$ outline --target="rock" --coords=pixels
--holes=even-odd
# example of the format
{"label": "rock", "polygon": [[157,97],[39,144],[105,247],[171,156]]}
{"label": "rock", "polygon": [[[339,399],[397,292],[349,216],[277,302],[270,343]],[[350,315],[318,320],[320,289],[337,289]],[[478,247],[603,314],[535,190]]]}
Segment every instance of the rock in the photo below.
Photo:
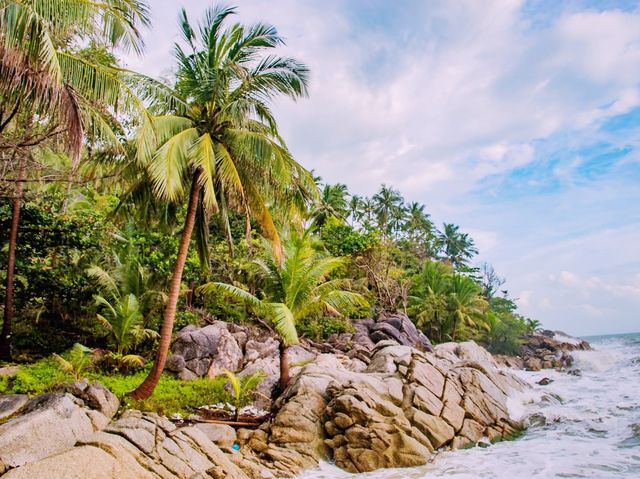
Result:
{"label": "rock", "polygon": [[553,382],[553,380],[549,378],[545,377],[546,378],[543,378],[538,381],[537,382],[538,385],[542,385],[545,386]]}
{"label": "rock", "polygon": [[110,391],[101,384],[96,382],[91,384],[85,379],[63,385],[63,391],[71,393],[76,397],[84,401],[87,406],[100,412],[109,419],[113,417],[119,409],[120,403],[119,399]]}
{"label": "rock", "polygon": [[231,449],[236,440],[236,431],[231,427],[223,424],[199,423],[194,426],[201,431],[213,442],[222,449]]}
{"label": "rock", "polygon": [[[242,346],[246,343],[247,333],[236,327],[220,321],[201,328],[190,325],[182,329],[178,334],[172,346],[172,354],[167,362],[167,369],[176,373],[182,379],[187,380],[204,376],[214,377],[220,374],[225,369],[235,372],[241,369],[244,361]],[[229,332],[229,328],[234,328],[234,333]],[[236,340],[240,340],[241,344]]]}
{"label": "rock", "polygon": [[183,357],[185,361],[191,361],[209,357],[215,353],[223,326],[217,324],[213,324],[200,328],[195,328],[188,326],[179,332],[172,346],[172,352]]}
{"label": "rock", "polygon": [[421,432],[427,436],[433,448],[439,448],[448,443],[453,439],[455,431],[448,423],[439,417],[427,414],[419,410],[413,409],[411,419]]}
{"label": "rock", "polygon": [[259,408],[268,408],[271,404],[271,398],[278,384],[280,376],[280,363],[279,356],[272,356],[270,357],[260,358],[246,365],[243,370],[238,373],[238,377],[243,377],[254,373],[259,370],[265,374],[265,378],[256,388],[257,395],[253,405]]}
{"label": "rock", "polygon": [[248,340],[245,347],[245,358],[244,356],[245,365],[256,361],[262,359],[279,355],[279,342],[273,338],[269,337],[262,340]]}
{"label": "rock", "polygon": [[[331,354],[319,354],[312,343],[290,348],[290,362],[303,361],[287,389],[274,405],[275,416],[256,429],[239,429],[236,433],[230,426],[207,423],[179,428],[165,418],[152,413],[128,411],[99,431],[107,419],[101,410],[109,411],[101,401],[87,399],[91,385],[85,382],[74,383],[66,389],[86,399],[80,400],[69,394],[55,396],[69,402],[70,414],[79,414],[86,423],[83,432],[68,437],[61,433],[63,444],[57,449],[50,449],[50,431],[73,426],[61,419],[16,437],[17,429],[4,427],[36,411],[44,412],[42,407],[26,405],[25,414],[0,426],[0,463],[13,468],[10,478],[79,477],[227,478],[234,479],[292,477],[326,459],[351,472],[367,472],[383,467],[407,467],[427,464],[435,449],[471,446],[485,437],[492,441],[508,437],[521,425],[509,417],[507,402],[511,393],[530,387],[508,370],[499,368],[476,343],[438,346],[433,354],[386,338],[367,349],[365,342],[353,344],[367,355],[367,363],[338,351]],[[245,349],[250,359],[239,374],[250,374],[260,368],[269,375],[263,395],[270,394],[278,378],[279,363],[277,341],[264,338],[260,341],[255,336],[247,339]],[[381,334],[404,334],[403,316],[393,316],[373,331]],[[31,444],[42,441],[47,445],[41,453],[29,450],[29,457],[18,457],[13,445],[25,440]],[[234,328],[220,332],[217,326],[217,348],[225,337],[232,339],[242,331]],[[181,355],[190,348],[183,348],[178,356],[185,358],[185,367],[179,374],[190,372],[188,359]],[[184,328],[189,335],[198,334],[199,328]],[[56,403],[43,408],[52,415]],[[236,442],[241,446],[238,452],[230,447]],[[73,472],[63,474],[63,465]],[[91,464],[101,469],[94,474]],[[91,403],[96,409],[82,407]],[[363,325],[373,328],[376,323]]]}
{"label": "rock", "polygon": [[122,457],[116,458],[100,448],[91,446],[75,447],[63,453],[12,470],[3,476],[3,479],[123,479],[154,479],[154,475],[134,461],[124,461]]}
{"label": "rock", "polygon": [[397,343],[394,339],[378,342],[371,351],[371,360],[366,370],[358,373],[347,370],[336,355],[320,355],[294,378],[286,394],[276,405],[281,406],[274,420],[268,437],[248,440],[252,460],[270,468],[276,476],[290,477],[322,460],[333,460],[337,466],[351,472],[363,472],[382,467],[405,467],[426,464],[433,450],[442,447],[462,447],[473,444],[486,434],[492,439],[498,439],[518,425],[508,416],[507,399],[510,392],[522,390],[529,386],[507,371],[498,370],[479,346],[472,344],[462,350],[461,357],[479,359],[482,363],[460,358],[456,355],[446,360]]}
{"label": "rock", "polygon": [[178,377],[180,380],[187,381],[193,380],[198,378],[198,376],[193,372],[188,369],[185,368],[178,373]]}
{"label": "rock", "polygon": [[8,395],[0,395],[0,420],[11,416],[22,409],[29,400],[28,396],[23,394],[12,394]]}
{"label": "rock", "polygon": [[515,369],[524,369],[524,359],[518,356],[496,355],[492,355],[497,363],[502,366]]}
{"label": "rock", "polygon": [[70,394],[47,394],[36,397],[26,404],[24,413],[0,425],[0,461],[5,467],[14,468],[46,457],[63,451],[71,447],[79,440],[93,433],[94,427],[81,403]]}
{"label": "rock", "polygon": [[166,363],[166,369],[173,372],[179,373],[186,368],[186,362],[183,356],[176,354],[172,354],[168,359]]}
{"label": "rock", "polygon": [[[410,319],[404,314],[397,313],[392,315],[381,317],[369,327],[369,336],[374,343],[387,340],[392,340],[404,346],[410,346],[421,351],[433,351],[431,344],[427,337],[420,331],[416,327]],[[356,342],[358,342],[358,338],[356,334]]]}
{"label": "rock", "polygon": [[484,436],[484,432],[485,428],[477,422],[471,419],[465,419],[461,430],[460,435],[465,437],[472,443],[476,443]]}
{"label": "rock", "polygon": [[179,478],[248,479],[247,475],[220,450],[203,431],[194,426],[178,429],[166,419],[154,414],[129,411],[106,429],[84,438],[74,447],[60,454],[25,465],[9,472],[5,477],[12,479],[45,479],[82,478],[135,479]]}
{"label": "rock", "polygon": [[551,368],[566,369],[571,366],[573,359],[567,352],[578,350],[590,350],[591,347],[587,341],[572,337],[561,331],[554,331],[547,330],[543,331],[537,331],[526,336],[524,344],[522,345],[520,354],[524,359],[524,366],[526,369],[535,370]]}
{"label": "rock", "polygon": [[452,342],[439,344],[435,348],[435,352],[436,356],[449,362],[454,363],[464,360],[490,365],[492,367],[498,367],[498,364],[492,355],[486,350],[473,341],[466,341],[468,342],[456,343]]}
{"label": "rock", "polygon": [[312,361],[317,357],[316,353],[310,351],[299,345],[295,345],[287,348],[287,353],[290,366],[292,370],[293,375],[293,368],[299,368],[307,364]]}
{"label": "rock", "polygon": [[223,373],[224,370],[235,372],[241,369],[243,365],[243,353],[241,348],[238,344],[233,336],[226,330],[221,330],[218,345],[207,372],[207,376],[211,378]]}
{"label": "rock", "polygon": [[0,376],[7,377],[13,377],[17,374],[19,370],[19,366],[15,365],[8,365],[10,366],[6,366],[0,367]]}
{"label": "rock", "polygon": [[530,357],[526,359],[524,364],[526,369],[532,371],[538,371],[543,368],[542,367],[542,361],[538,358],[534,357]]}

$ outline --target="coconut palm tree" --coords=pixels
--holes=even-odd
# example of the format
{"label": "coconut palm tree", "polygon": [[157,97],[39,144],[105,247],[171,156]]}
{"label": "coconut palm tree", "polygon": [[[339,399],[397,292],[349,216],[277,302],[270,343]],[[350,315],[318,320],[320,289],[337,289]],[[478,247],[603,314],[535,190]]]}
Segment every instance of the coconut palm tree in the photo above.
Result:
{"label": "coconut palm tree", "polygon": [[466,233],[459,232],[459,226],[452,224],[444,224],[442,232],[439,235],[438,241],[442,255],[444,260],[455,267],[459,267],[467,264],[469,260],[479,253],[472,238]]}
{"label": "coconut palm tree", "polygon": [[349,201],[349,215],[351,219],[351,225],[353,226],[362,219],[362,208],[363,198],[358,195],[352,195]]}
{"label": "coconut palm tree", "polygon": [[13,306],[15,255],[25,177],[33,167],[31,151],[45,142],[60,141],[66,145],[72,157],[72,171],[78,166],[85,131],[90,128],[94,135],[117,145],[116,134],[118,123],[111,112],[134,113],[144,112],[144,106],[126,79],[132,75],[111,65],[106,65],[82,55],[79,47],[88,36],[95,43],[109,48],[120,47],[140,52],[143,47],[140,28],[149,24],[149,16],[146,2],[139,0],[106,0],[99,2],[87,0],[0,0],[0,160],[9,162],[15,184],[9,242],[3,327],[0,336],[0,359],[10,359],[10,340]]}
{"label": "coconut palm tree", "polygon": [[312,224],[315,229],[320,229],[326,222],[330,218],[337,218],[343,220],[347,218],[349,212],[348,193],[347,185],[341,184],[336,184],[334,185],[325,185],[321,192],[320,198],[313,210],[312,214],[313,220]]}
{"label": "coconut palm tree", "polygon": [[192,26],[184,10],[179,14],[183,43],[175,46],[175,55],[178,66],[174,94],[185,107],[155,117],[138,132],[138,159],[147,166],[155,194],[169,202],[187,201],[185,221],[169,291],[156,358],[148,377],[132,394],[135,399],[144,399],[152,393],[159,380],[166,361],[181,284],[182,275],[196,219],[201,226],[197,239],[206,239],[206,226],[209,216],[216,213],[227,235],[231,237],[228,219],[229,211],[236,211],[245,215],[248,235],[252,216],[260,224],[263,236],[270,240],[276,262],[282,262],[282,249],[272,210],[274,204],[284,221],[296,220],[308,201],[315,198],[316,190],[311,174],[293,159],[278,131],[276,122],[270,108],[270,101],[281,94],[294,99],[307,94],[308,69],[295,59],[268,54],[284,42],[273,26],[261,23],[247,27],[237,23],[224,28],[224,22],[235,12],[235,8],[208,9],[197,29]]}
{"label": "coconut palm tree", "polygon": [[379,227],[383,234],[389,234],[394,218],[399,217],[399,212],[403,206],[403,199],[400,193],[392,188],[383,184],[379,192],[375,194],[372,198]]}
{"label": "coconut palm tree", "polygon": [[477,329],[481,327],[487,327],[484,323],[484,313],[487,308],[487,303],[482,297],[481,292],[481,288],[472,278],[458,274],[453,274],[450,280],[448,299],[449,316],[451,324],[450,339],[455,342],[458,333],[468,327],[473,327]]}
{"label": "coconut palm tree", "polygon": [[428,337],[433,333],[438,335],[438,341],[442,342],[442,334],[443,324],[447,317],[447,302],[451,284],[451,269],[441,262],[426,261],[422,270],[415,278],[412,294],[409,298],[411,315],[415,320],[416,326],[426,332],[428,327]]}
{"label": "coconut palm tree", "polygon": [[285,244],[285,260],[281,265],[273,255],[265,261],[256,260],[253,264],[256,269],[257,276],[261,280],[264,297],[260,298],[236,286],[223,283],[208,283],[199,289],[206,294],[221,292],[252,307],[258,315],[265,317],[270,321],[281,338],[280,369],[280,386],[282,392],[289,382],[287,347],[298,343],[296,324],[301,320],[315,314],[343,315],[350,307],[366,306],[366,301],[360,294],[346,290],[350,281],[339,279],[328,280],[331,273],[344,265],[346,260],[342,258],[327,256],[313,248],[311,233],[307,231],[301,236],[293,235]]}
{"label": "coconut palm tree", "polygon": [[362,199],[360,206],[360,211],[358,215],[363,227],[366,229],[370,229],[374,226],[373,224],[376,207],[375,203],[373,199],[368,197]]}
{"label": "coconut palm tree", "polygon": [[407,205],[406,220],[404,228],[410,239],[415,240],[427,240],[433,229],[433,223],[429,220],[430,215],[425,212],[425,205],[416,202],[412,202]]}

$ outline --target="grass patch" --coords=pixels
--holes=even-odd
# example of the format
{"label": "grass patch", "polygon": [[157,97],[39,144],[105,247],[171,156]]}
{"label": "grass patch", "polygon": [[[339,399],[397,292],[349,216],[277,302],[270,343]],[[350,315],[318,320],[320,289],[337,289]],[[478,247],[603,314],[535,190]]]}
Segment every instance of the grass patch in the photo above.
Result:
{"label": "grass patch", "polygon": [[[184,415],[192,414],[196,408],[203,405],[230,401],[230,395],[224,387],[228,380],[222,376],[211,379],[198,379],[190,381],[182,381],[167,374],[163,375],[152,396],[148,400],[136,401],[126,395],[141,384],[151,367],[130,375],[106,374],[90,370],[85,377],[91,382],[99,382],[112,391],[121,401],[121,409],[136,409],[155,412],[166,415],[177,413]],[[73,381],[73,377],[61,371],[57,363],[49,357],[34,363],[20,366],[17,374],[12,378],[0,377],[0,394],[26,394],[33,396],[56,390],[66,382]]]}

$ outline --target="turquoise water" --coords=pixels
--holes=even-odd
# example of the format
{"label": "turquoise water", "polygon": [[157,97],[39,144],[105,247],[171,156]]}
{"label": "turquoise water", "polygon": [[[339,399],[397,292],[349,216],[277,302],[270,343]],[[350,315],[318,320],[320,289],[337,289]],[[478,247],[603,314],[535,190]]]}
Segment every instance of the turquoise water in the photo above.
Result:
{"label": "turquoise water", "polygon": [[[345,473],[329,464],[323,464],[320,469],[303,474],[303,479],[402,479],[442,478],[465,479],[488,478],[502,479],[555,478],[640,479],[640,334],[588,337],[595,350],[574,353],[575,365],[581,372],[580,377],[548,370],[534,373],[517,372],[535,386],[533,390],[519,398],[513,411],[530,423],[527,432],[517,440],[467,450],[443,452],[429,465],[417,468],[383,470],[357,475]],[[545,387],[534,384],[543,377],[550,377],[554,381]]]}

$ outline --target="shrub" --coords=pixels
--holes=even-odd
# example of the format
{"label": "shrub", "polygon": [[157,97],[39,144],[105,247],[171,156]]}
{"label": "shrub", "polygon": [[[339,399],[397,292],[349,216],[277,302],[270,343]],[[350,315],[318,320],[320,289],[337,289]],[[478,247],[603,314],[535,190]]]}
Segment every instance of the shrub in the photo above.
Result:
{"label": "shrub", "polygon": [[346,332],[353,332],[354,330],[353,326],[349,319],[342,317],[324,317],[317,316],[305,318],[298,323],[298,329],[300,333],[314,340],[325,340],[333,334],[338,334]]}
{"label": "shrub", "polygon": [[42,394],[48,392],[72,378],[72,377],[61,370],[57,362],[52,358],[48,358],[32,364],[20,367],[16,376],[7,379],[4,384],[0,383],[0,393],[6,394],[13,393],[36,395]]}
{"label": "shrub", "polygon": [[178,332],[185,327],[192,324],[197,325],[200,323],[200,316],[196,313],[192,311],[178,311],[175,318],[174,323],[174,332]]}
{"label": "shrub", "polygon": [[70,374],[77,380],[82,378],[85,373],[93,366],[93,357],[90,349],[78,343],[76,343],[64,356],[64,357],[54,353],[52,356],[57,363],[59,368],[65,373]]}

